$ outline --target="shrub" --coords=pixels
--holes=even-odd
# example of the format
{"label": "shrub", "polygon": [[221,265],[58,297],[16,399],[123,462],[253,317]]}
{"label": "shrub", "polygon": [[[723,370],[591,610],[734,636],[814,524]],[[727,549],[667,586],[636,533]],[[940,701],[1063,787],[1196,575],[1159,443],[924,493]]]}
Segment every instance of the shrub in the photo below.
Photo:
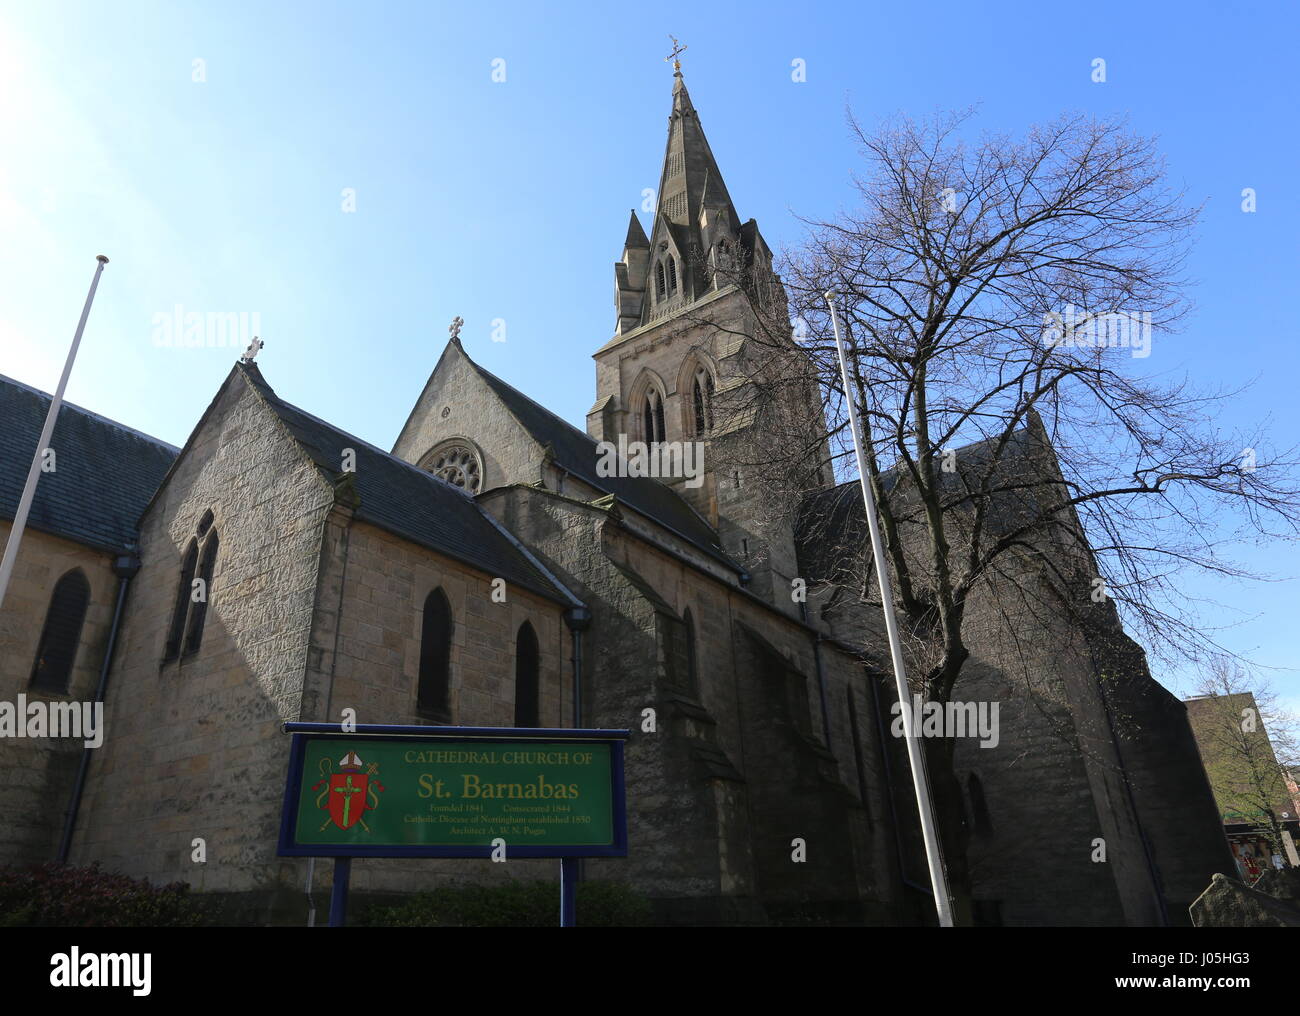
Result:
{"label": "shrub", "polygon": [[[417,894],[405,903],[390,907],[372,907],[358,923],[378,927],[419,927],[442,926],[475,927],[556,927],[559,921],[559,883],[541,881],[521,882],[513,880],[502,885],[448,887]],[[651,908],[647,898],[620,883],[597,882],[579,882],[577,889],[577,925],[589,927],[621,927],[650,924]]]}
{"label": "shrub", "polygon": [[101,871],[97,862],[88,867],[75,867],[51,862],[33,866],[0,868],[0,927],[41,926],[65,927],[187,927],[203,923],[198,910],[192,903],[185,882],[158,887],[118,874]]}

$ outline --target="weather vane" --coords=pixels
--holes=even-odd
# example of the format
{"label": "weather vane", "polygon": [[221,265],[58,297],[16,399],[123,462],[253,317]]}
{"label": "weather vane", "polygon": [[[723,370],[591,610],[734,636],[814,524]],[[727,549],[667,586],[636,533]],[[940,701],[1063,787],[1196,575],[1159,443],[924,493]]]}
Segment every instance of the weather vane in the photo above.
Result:
{"label": "weather vane", "polygon": [[679,55],[689,47],[680,45],[675,36],[669,35],[674,45],[671,54],[665,58],[665,62],[672,61],[675,73],[680,73],[681,67]]}
{"label": "weather vane", "polygon": [[459,338],[460,331],[464,323],[463,319],[459,316],[455,316],[452,321],[449,328],[449,332],[451,339],[455,340]]}

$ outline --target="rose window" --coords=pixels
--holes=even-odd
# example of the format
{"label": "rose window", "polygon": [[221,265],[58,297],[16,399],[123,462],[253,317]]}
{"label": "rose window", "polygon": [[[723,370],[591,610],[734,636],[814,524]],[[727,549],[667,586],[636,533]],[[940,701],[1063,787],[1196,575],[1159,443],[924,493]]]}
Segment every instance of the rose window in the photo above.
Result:
{"label": "rose window", "polygon": [[476,454],[464,445],[450,445],[433,453],[427,467],[430,472],[456,486],[476,494],[480,491],[482,479],[480,465]]}

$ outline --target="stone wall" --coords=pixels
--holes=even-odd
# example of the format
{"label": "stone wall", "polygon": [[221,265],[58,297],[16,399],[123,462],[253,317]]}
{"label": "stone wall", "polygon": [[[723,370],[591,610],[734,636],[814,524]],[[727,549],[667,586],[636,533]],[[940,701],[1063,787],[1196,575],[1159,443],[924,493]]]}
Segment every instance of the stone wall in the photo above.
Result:
{"label": "stone wall", "polygon": [[[1218,865],[1230,865],[1185,715],[1151,677],[1139,648],[1124,634],[1112,602],[1092,602],[1090,580],[1097,569],[1078,523],[1044,537],[1032,553],[1006,556],[970,596],[961,630],[971,654],[952,694],[953,702],[998,705],[1000,742],[995,748],[982,748],[974,737],[958,741],[953,759],[965,800],[971,870],[979,920],[1012,925],[1151,925],[1185,922],[1186,906]],[[826,621],[837,636],[858,645],[883,645],[878,608],[865,608],[847,588],[834,602],[826,585],[810,597],[810,612]],[[1048,449],[1039,449],[1029,467],[1049,476],[1056,470]],[[1071,576],[1070,601],[1061,598],[1059,575]],[[857,576],[869,574],[859,560]]]}
{"label": "stone wall", "polygon": [[[515,637],[525,621],[533,625],[540,648],[540,721],[543,726],[569,726],[572,712],[571,663],[562,605],[507,585],[504,603],[492,600],[492,577],[365,523],[353,521],[341,541],[326,533],[316,626],[312,634],[311,711],[304,707],[301,719],[340,723],[344,709],[354,709],[357,723],[430,724],[416,711],[423,605],[430,592],[440,588],[449,601],[453,619],[451,660],[451,724],[468,726],[514,726]],[[451,883],[556,877],[556,862],[535,860],[427,859],[358,859],[352,865],[352,887],[358,894],[408,892]],[[330,884],[329,864],[315,865],[315,881],[323,902]],[[305,885],[306,861],[299,861],[298,884]]]}
{"label": "stone wall", "polygon": [[[886,820],[887,792],[874,754],[879,749],[876,720],[860,662],[827,644],[821,648],[828,695],[843,703],[849,686],[857,687],[862,767],[858,767],[845,707],[837,710],[838,752],[830,753],[821,740],[822,718],[813,634],[755,598],[688,565],[622,525],[619,516],[542,490],[518,488],[495,492],[483,502],[595,611],[584,660],[584,724],[628,728],[629,859],[589,862],[593,876],[629,880],[656,898],[663,919],[686,923],[797,919],[830,902],[880,917],[893,914],[897,896],[890,878],[893,831]],[[689,608],[695,627],[696,681],[684,682],[665,640]],[[760,632],[782,675],[775,686],[758,672],[748,633]],[[795,838],[806,840],[808,862],[790,860]],[[654,709],[656,731],[642,730],[645,709]],[[868,808],[857,799],[865,785]],[[760,854],[766,873],[760,886]]]}
{"label": "stone wall", "polygon": [[[1096,679],[1086,645],[1059,615],[1024,604],[1017,595],[984,586],[971,599],[962,632],[973,650],[952,695],[956,702],[999,703],[998,745],[987,749],[971,737],[958,742],[954,760],[973,828],[969,853],[975,898],[1005,925],[1115,925],[1150,922],[1152,893],[1141,841],[1095,695]],[[981,829],[974,819],[971,777],[978,778],[987,807],[987,826]],[[1093,860],[1098,838],[1104,841],[1105,860]]]}
{"label": "stone wall", "polygon": [[1235,880],[1237,871],[1185,706],[1151,677],[1143,652],[1119,631],[1094,650],[1109,679],[1103,683],[1108,711],[1116,716],[1116,752],[1122,757],[1137,813],[1164,900],[1164,920],[1173,926],[1190,925],[1189,906],[1205,889],[1217,872]]}
{"label": "stone wall", "polygon": [[[23,693],[28,701],[86,703],[93,699],[116,601],[118,581],[112,572],[113,556],[28,527],[25,532],[0,618],[0,700],[17,706],[17,696]],[[46,737],[38,739],[0,737],[0,770],[6,775],[0,789],[0,813],[11,817],[0,826],[0,865],[54,860],[61,835],[65,809],[84,741]],[[90,585],[90,599],[66,695],[54,695],[29,688],[38,646],[55,585],[64,574],[79,567]],[[11,523],[0,520],[0,547],[7,542]]]}
{"label": "stone wall", "polygon": [[[513,726],[515,635],[527,620],[539,639],[541,722],[562,727],[570,721],[571,681],[561,605],[507,585],[504,604],[492,601],[491,577],[355,519],[257,394],[235,376],[224,387],[141,524],[142,569],[135,580],[108,700],[108,738],[94,759],[71,858],[161,882],[181,880],[220,903],[230,921],[301,920],[306,909],[308,861],[275,857],[289,740],[279,729],[284,720],[339,721],[350,707],[359,723],[421,723],[416,706],[423,600],[436,587],[448,596],[455,621],[451,659],[452,722],[468,725]],[[221,540],[201,648],[194,655],[162,663],[184,550],[208,510]],[[551,862],[412,862],[358,860],[352,878],[360,902],[368,892],[409,891],[454,881],[552,876]],[[314,879],[322,910],[331,866],[315,864]],[[204,840],[205,862],[192,859],[194,838]]]}
{"label": "stone wall", "polygon": [[[108,694],[106,741],[93,759],[71,859],[75,864],[99,859],[105,867],[157,882],[184,880],[198,891],[239,892],[274,889],[292,867],[274,856],[289,739],[279,732],[280,722],[297,718],[313,608],[322,521],[333,500],[330,487],[258,395],[233,371],[142,520],[140,539],[141,570],[132,583],[129,608]],[[163,663],[165,643],[177,596],[182,555],[204,513],[211,510],[220,540],[201,646],[195,654]],[[204,840],[206,862],[194,861],[195,837]]]}
{"label": "stone wall", "polygon": [[499,399],[468,360],[458,343],[452,341],[446,348],[393,448],[394,455],[416,464],[439,443],[452,438],[464,438],[474,445],[482,457],[483,471],[481,490],[487,490],[513,482],[537,482],[540,478],[542,450],[527,432],[503,407]]}
{"label": "stone wall", "polygon": [[[626,433],[630,440],[640,440],[640,422],[632,417],[647,374],[665,391],[665,429],[668,442],[694,440],[692,390],[682,368],[693,355],[702,357],[716,372],[715,423],[714,436],[705,441],[705,475],[703,485],[693,489],[680,482],[669,484],[717,528],[724,551],[751,573],[751,589],[791,616],[799,613],[789,598],[790,580],[798,573],[790,524],[771,525],[771,509],[753,476],[746,477],[744,467],[727,445],[744,444],[747,449],[762,443],[763,437],[749,434],[742,439],[736,433],[753,423],[752,414],[730,412],[745,399],[731,387],[749,377],[754,366],[743,363],[745,338],[757,329],[747,295],[730,286],[705,297],[681,313],[630,333],[623,341],[597,353],[597,401],[613,396],[619,411],[608,415],[617,433]],[[601,420],[589,422],[589,430],[602,428]],[[780,442],[768,442],[771,448],[780,447]]]}

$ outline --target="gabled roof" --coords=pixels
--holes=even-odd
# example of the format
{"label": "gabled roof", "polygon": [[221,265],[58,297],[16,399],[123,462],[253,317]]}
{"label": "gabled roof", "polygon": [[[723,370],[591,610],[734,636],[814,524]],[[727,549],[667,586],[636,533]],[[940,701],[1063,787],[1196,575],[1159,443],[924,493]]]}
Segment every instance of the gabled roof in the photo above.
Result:
{"label": "gabled roof", "polygon": [[715,531],[680,495],[659,480],[647,477],[602,477],[597,475],[596,466],[599,457],[596,441],[483,368],[466,355],[466,360],[499,398],[519,423],[541,447],[550,446],[555,464],[597,489],[616,496],[620,501],[675,533],[700,550],[737,572],[744,570],[724,554]]}
{"label": "gabled roof", "polygon": [[355,450],[355,473],[351,474],[359,500],[356,517],[410,541],[455,558],[483,572],[567,606],[574,600],[550,580],[473,498],[451,484],[278,398],[255,365],[240,363],[235,366],[264,400],[332,485],[347,476],[340,473],[344,449]]}
{"label": "gabled roof", "polygon": [[[54,453],[54,471],[40,474],[27,525],[103,551],[119,552],[136,541],[138,520],[179,451],[174,446],[64,401],[49,444]],[[0,374],[0,502],[0,518],[13,520],[53,396]]]}

